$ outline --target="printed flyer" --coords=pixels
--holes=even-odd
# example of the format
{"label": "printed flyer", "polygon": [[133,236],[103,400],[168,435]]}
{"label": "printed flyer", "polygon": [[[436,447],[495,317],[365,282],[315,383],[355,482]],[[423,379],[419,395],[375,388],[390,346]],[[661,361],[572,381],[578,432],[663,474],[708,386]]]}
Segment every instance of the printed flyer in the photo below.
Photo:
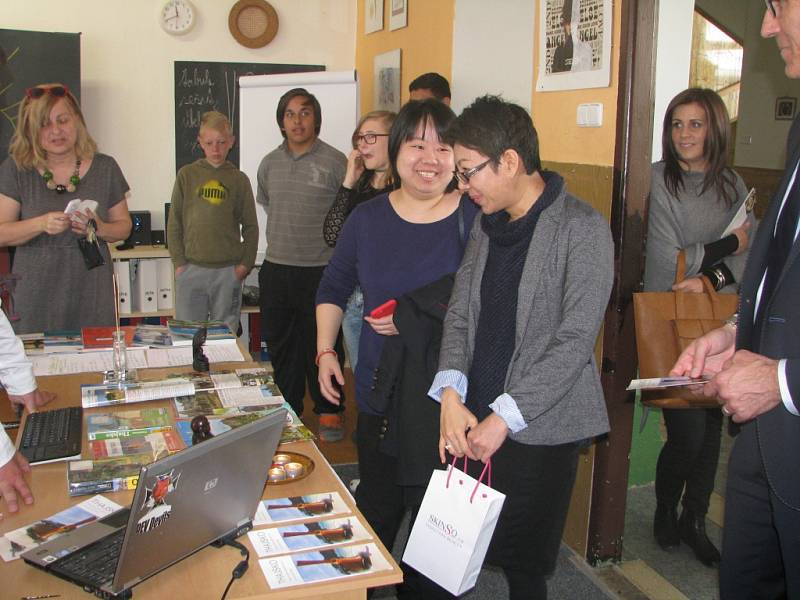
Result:
{"label": "printed flyer", "polygon": [[357,518],[351,517],[291,525],[276,528],[258,529],[248,533],[252,545],[259,557],[264,557],[295,552],[303,550],[322,549],[330,547],[367,541],[371,539],[370,534]]}

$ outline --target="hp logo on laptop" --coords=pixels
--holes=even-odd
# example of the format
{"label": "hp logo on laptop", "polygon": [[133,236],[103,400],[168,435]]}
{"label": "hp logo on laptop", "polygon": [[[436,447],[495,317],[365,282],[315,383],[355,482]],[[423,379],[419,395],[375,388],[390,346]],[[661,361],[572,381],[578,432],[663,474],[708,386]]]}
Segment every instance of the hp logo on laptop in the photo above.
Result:
{"label": "hp logo on laptop", "polygon": [[207,492],[211,490],[216,487],[219,478],[215,478],[207,481],[204,486],[204,492]]}

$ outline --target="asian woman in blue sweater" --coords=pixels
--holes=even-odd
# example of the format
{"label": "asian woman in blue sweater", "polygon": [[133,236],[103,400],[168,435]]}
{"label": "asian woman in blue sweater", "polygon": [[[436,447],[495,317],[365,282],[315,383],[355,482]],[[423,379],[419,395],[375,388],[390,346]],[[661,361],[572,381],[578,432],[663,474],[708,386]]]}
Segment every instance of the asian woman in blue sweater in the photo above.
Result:
{"label": "asian woman in blue sweater", "polygon": [[[382,194],[356,207],[346,221],[337,242],[334,254],[324,273],[317,295],[319,381],[323,395],[332,402],[338,402],[339,388],[344,381],[333,347],[347,301],[356,285],[363,289],[365,315],[386,301],[423,287],[457,270],[462,258],[465,237],[478,210],[469,197],[455,190],[453,148],[442,141],[442,133],[456,116],[446,105],[434,99],[405,104],[389,132],[389,155],[392,174],[400,189]],[[391,547],[406,509],[419,507],[425,490],[397,485],[397,459],[382,452],[378,449],[384,417],[369,406],[368,400],[384,340],[398,333],[391,315],[380,318],[364,317],[356,373],[356,400],[359,410],[357,431],[360,483],[355,494],[357,505],[386,546]],[[406,580],[414,579],[415,574],[406,572]]]}

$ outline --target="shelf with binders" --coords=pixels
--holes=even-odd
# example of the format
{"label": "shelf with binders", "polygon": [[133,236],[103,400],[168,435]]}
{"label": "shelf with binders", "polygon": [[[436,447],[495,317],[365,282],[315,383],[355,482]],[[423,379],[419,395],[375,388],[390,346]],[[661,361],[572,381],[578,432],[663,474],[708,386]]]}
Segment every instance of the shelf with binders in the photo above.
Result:
{"label": "shelf with binders", "polygon": [[168,249],[163,246],[143,245],[120,251],[116,246],[109,245],[112,260],[118,283],[120,299],[120,318],[170,317],[174,316],[174,272]]}
{"label": "shelf with binders", "polygon": [[[175,316],[174,303],[174,271],[168,249],[163,246],[141,245],[121,251],[116,246],[108,244],[120,288],[120,316],[122,320],[159,318],[163,325],[167,319]],[[150,291],[154,293],[155,307],[150,299],[150,309],[140,310],[142,304],[147,302],[147,298],[134,298],[133,275],[138,273],[131,273],[131,261],[139,267],[151,261],[163,261],[156,270],[154,283],[150,274],[145,273],[145,279],[150,278]],[[260,348],[260,311],[258,306],[243,305],[241,311],[243,315],[248,315],[248,319],[242,318],[243,332],[245,339],[249,339],[251,351],[258,352]],[[142,294],[148,290],[138,289]]]}

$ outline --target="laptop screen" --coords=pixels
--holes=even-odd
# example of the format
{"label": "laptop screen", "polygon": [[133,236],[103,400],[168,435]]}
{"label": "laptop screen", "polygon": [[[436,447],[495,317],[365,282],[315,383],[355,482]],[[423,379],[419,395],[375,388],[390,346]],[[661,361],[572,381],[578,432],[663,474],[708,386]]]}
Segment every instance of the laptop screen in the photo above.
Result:
{"label": "laptop screen", "polygon": [[113,585],[114,593],[130,587],[222,537],[235,533],[250,521],[262,496],[269,468],[285,422],[285,410],[280,410],[255,422],[235,429],[144,467],[130,509],[130,516]]}

